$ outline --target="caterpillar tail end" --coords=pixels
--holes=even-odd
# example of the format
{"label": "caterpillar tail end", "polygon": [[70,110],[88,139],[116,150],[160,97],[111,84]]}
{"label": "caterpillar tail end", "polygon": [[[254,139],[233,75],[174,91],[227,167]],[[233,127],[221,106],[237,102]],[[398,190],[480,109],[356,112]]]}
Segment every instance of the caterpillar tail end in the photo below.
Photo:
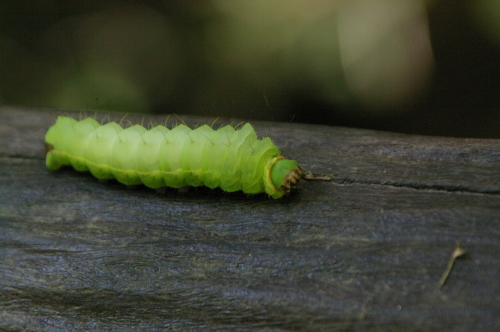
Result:
{"label": "caterpillar tail end", "polygon": [[53,145],[46,143],[45,142],[46,161],[46,165],[48,169],[53,171],[59,169],[62,165],[62,164],[58,162],[54,156],[53,152],[54,148]]}
{"label": "caterpillar tail end", "polygon": [[292,160],[288,160],[282,157],[276,161],[272,167],[271,172],[271,176],[272,182],[276,188],[276,192],[270,196],[276,199],[281,197],[286,194],[288,194],[294,189],[298,188],[302,173],[302,169],[298,166],[296,161]]}

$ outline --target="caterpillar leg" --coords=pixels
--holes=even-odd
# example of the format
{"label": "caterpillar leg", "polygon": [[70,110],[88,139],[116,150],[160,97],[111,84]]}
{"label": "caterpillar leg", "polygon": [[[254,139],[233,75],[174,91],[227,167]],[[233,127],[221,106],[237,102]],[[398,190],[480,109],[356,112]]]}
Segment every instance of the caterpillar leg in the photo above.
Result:
{"label": "caterpillar leg", "polygon": [[190,186],[186,186],[178,188],[177,187],[178,192],[182,194],[185,193],[187,193],[189,190]]}
{"label": "caterpillar leg", "polygon": [[162,194],[166,194],[166,187],[158,187],[160,188],[155,188],[156,192],[156,193],[160,194],[164,195]]}

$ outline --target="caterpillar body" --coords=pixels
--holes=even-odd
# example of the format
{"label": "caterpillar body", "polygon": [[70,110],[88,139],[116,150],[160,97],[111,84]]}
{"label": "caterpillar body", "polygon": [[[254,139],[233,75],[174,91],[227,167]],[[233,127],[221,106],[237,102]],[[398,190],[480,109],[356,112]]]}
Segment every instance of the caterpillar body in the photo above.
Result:
{"label": "caterpillar body", "polygon": [[140,125],[134,125],[124,129],[116,121],[102,125],[90,117],[80,121],[60,115],[46,134],[45,139],[47,148],[46,165],[48,169],[55,170],[64,165],[70,165],[78,171],[88,171],[98,179],[115,179],[124,184],[129,185],[143,184],[152,188],[197,186],[218,187],[227,192],[242,191],[249,194],[266,193],[273,198],[278,199],[298,186],[302,172],[296,161],[283,158],[279,150],[269,137],[258,139],[253,128],[248,122],[238,130],[228,125],[215,130],[205,124],[193,130],[182,124],[170,129],[160,125],[148,130]]}

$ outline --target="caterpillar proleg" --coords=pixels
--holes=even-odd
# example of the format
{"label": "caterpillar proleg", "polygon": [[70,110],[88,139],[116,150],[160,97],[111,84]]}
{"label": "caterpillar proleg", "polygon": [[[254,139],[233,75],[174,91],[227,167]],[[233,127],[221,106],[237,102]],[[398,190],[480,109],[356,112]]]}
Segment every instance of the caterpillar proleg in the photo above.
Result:
{"label": "caterpillar proleg", "polygon": [[170,129],[160,125],[148,130],[140,125],[134,125],[124,129],[119,124],[112,122],[102,125],[90,117],[80,121],[60,115],[46,134],[45,139],[48,150],[46,157],[46,166],[51,170],[55,170],[64,165],[69,165],[79,171],[88,171],[98,179],[115,179],[124,184],[129,185],[143,184],[151,188],[197,186],[218,187],[227,192],[242,191],[249,194],[266,193],[273,198],[278,199],[298,186],[302,172],[296,161],[283,158],[279,150],[269,137],[258,139],[253,127],[248,123],[237,130],[228,124],[216,130],[205,124],[193,130],[182,124]]}

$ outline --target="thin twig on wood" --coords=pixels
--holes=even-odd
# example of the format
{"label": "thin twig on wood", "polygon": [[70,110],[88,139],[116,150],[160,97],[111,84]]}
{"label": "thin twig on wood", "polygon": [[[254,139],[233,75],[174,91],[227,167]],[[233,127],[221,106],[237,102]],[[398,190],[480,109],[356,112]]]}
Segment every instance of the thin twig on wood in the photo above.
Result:
{"label": "thin twig on wood", "polygon": [[461,248],[460,247],[460,243],[457,243],[456,247],[452,253],[448,262],[445,270],[442,276],[439,281],[439,285],[440,289],[443,286],[447,279],[456,259],[466,253],[466,251]]}

